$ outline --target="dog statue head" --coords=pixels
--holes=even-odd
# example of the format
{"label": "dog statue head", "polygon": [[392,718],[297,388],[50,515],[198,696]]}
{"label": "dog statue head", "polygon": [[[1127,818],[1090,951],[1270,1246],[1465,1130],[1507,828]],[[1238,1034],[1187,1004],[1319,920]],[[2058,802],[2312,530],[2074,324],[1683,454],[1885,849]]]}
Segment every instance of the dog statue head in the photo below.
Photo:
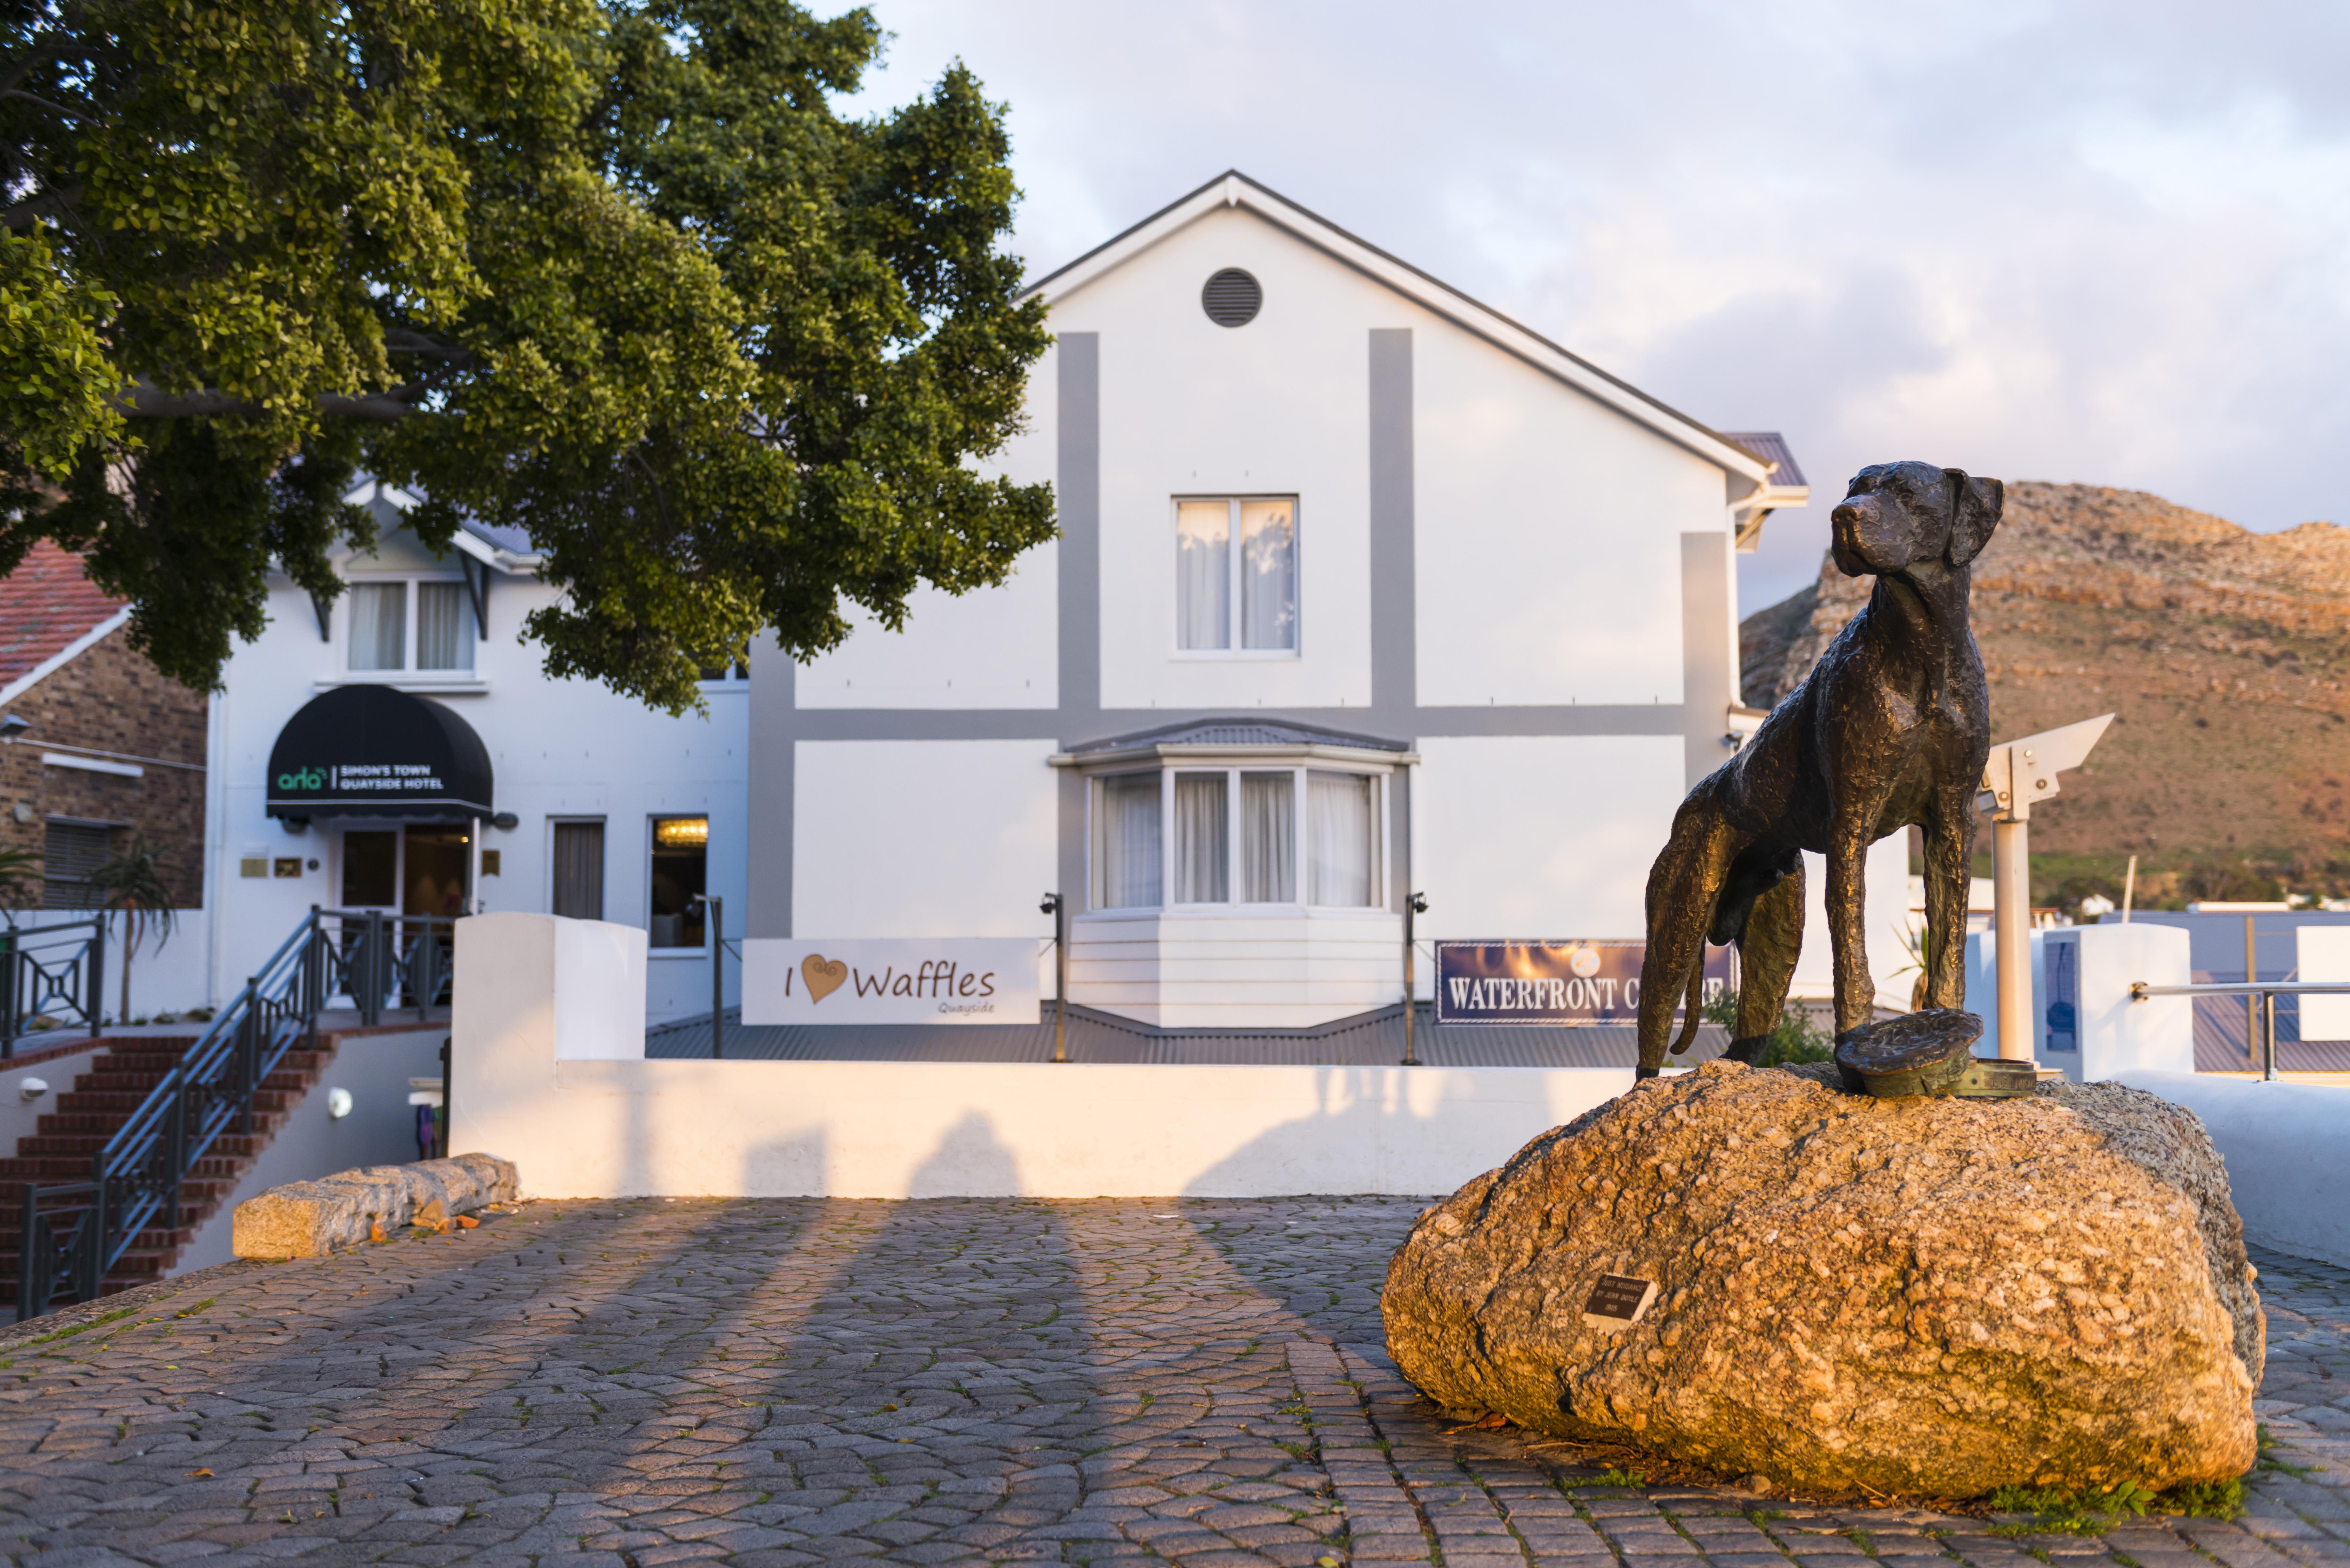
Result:
{"label": "dog statue head", "polygon": [[1846,498],[1834,509],[1832,556],[1846,576],[1902,576],[1931,564],[1953,570],[1966,566],[1987,545],[2002,516],[2004,486],[1999,480],[1972,478],[1960,470],[1938,468],[1923,462],[1907,462],[1866,467],[1852,480]]}

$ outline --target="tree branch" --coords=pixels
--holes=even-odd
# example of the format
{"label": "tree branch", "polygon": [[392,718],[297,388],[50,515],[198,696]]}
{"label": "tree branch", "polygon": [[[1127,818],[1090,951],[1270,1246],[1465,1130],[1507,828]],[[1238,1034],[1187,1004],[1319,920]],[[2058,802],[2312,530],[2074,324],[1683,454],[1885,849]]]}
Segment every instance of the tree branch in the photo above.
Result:
{"label": "tree branch", "polygon": [[50,31],[49,39],[29,52],[0,76],[0,89],[14,89],[36,67],[46,60],[59,57],[61,51],[56,40],[71,33],[80,23],[79,6],[68,7],[59,13]]}
{"label": "tree branch", "polygon": [[88,117],[35,94],[13,88],[0,88],[0,99],[15,99],[29,102],[68,119],[85,123],[91,123]]}
{"label": "tree branch", "polygon": [[[121,400],[124,411],[133,417],[195,417],[258,412],[264,405],[252,400],[212,389],[188,393],[167,393],[142,379],[135,382]],[[315,400],[317,411],[326,415],[368,418],[390,421],[404,419],[419,411],[410,396],[421,396],[421,388],[404,387],[384,393],[357,396],[336,393],[318,394]]]}
{"label": "tree branch", "polygon": [[411,354],[440,359],[455,369],[470,369],[478,362],[473,351],[425,334],[406,329],[391,328],[384,333],[384,344],[389,352]]}
{"label": "tree branch", "polygon": [[85,188],[81,183],[59,188],[54,187],[13,206],[0,210],[0,223],[12,232],[21,231],[56,212],[71,207],[78,201]]}

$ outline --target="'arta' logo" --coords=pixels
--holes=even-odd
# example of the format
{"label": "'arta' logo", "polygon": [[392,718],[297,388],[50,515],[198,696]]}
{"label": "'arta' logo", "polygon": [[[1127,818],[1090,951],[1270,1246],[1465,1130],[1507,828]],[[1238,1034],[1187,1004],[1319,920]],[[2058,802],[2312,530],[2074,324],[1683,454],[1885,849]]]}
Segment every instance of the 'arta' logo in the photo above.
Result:
{"label": "'arta' logo", "polygon": [[328,778],[326,772],[315,767],[306,767],[297,771],[279,774],[276,783],[280,790],[317,790],[327,787]]}

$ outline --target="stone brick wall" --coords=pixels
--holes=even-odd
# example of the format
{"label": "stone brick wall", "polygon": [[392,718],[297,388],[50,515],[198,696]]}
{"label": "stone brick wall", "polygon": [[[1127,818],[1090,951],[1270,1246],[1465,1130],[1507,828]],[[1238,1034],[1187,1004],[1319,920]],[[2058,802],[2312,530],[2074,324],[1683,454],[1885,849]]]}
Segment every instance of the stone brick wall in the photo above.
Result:
{"label": "stone brick wall", "polygon": [[[202,907],[208,699],[166,677],[129,646],[119,629],[33,686],[5,711],[32,724],[16,741],[0,744],[0,846],[43,852],[47,820],[55,815],[121,825],[112,834],[114,848],[120,849],[135,829],[168,856],[177,907]],[[130,777],[41,763],[44,749],[63,753],[69,747],[140,765],[144,776]],[[37,909],[41,897],[37,878],[23,890],[20,902]]]}

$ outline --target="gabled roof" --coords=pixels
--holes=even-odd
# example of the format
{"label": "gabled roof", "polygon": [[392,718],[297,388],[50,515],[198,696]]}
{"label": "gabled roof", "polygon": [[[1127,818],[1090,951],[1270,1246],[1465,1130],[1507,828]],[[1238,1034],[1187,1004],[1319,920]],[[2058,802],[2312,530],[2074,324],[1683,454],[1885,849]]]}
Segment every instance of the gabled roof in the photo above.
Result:
{"label": "gabled roof", "polygon": [[1733,473],[1761,483],[1768,482],[1767,465],[1752,452],[1421,270],[1370,244],[1234,170],[1219,176],[1030,286],[1026,293],[1054,298],[1072,293],[1219,207],[1244,208],[1315,248]]}
{"label": "gabled roof", "polygon": [[1808,485],[1783,434],[1776,431],[1724,432],[1725,439],[1742,446],[1772,466],[1771,475],[1762,486],[1738,504],[1742,514],[1737,525],[1735,546],[1739,554],[1757,551],[1763,523],[1775,508],[1806,506],[1809,495]]}
{"label": "gabled roof", "polygon": [[[525,529],[483,522],[467,514],[461,514],[458,531],[451,543],[462,554],[511,576],[535,574],[544,564],[544,557]],[[401,526],[405,514],[420,498],[396,486],[362,475],[359,483],[343,498],[347,503],[365,506],[375,512],[380,526]]]}
{"label": "gabled roof", "polygon": [[88,578],[82,557],[47,540],[36,541],[16,570],[0,582],[0,704],[12,701],[39,680],[128,622],[129,604],[105,593]]}
{"label": "gabled roof", "polygon": [[1773,488],[1808,490],[1807,483],[1783,435],[1777,431],[1722,431],[1724,439],[1743,448],[1763,461],[1775,465],[1770,480]]}

